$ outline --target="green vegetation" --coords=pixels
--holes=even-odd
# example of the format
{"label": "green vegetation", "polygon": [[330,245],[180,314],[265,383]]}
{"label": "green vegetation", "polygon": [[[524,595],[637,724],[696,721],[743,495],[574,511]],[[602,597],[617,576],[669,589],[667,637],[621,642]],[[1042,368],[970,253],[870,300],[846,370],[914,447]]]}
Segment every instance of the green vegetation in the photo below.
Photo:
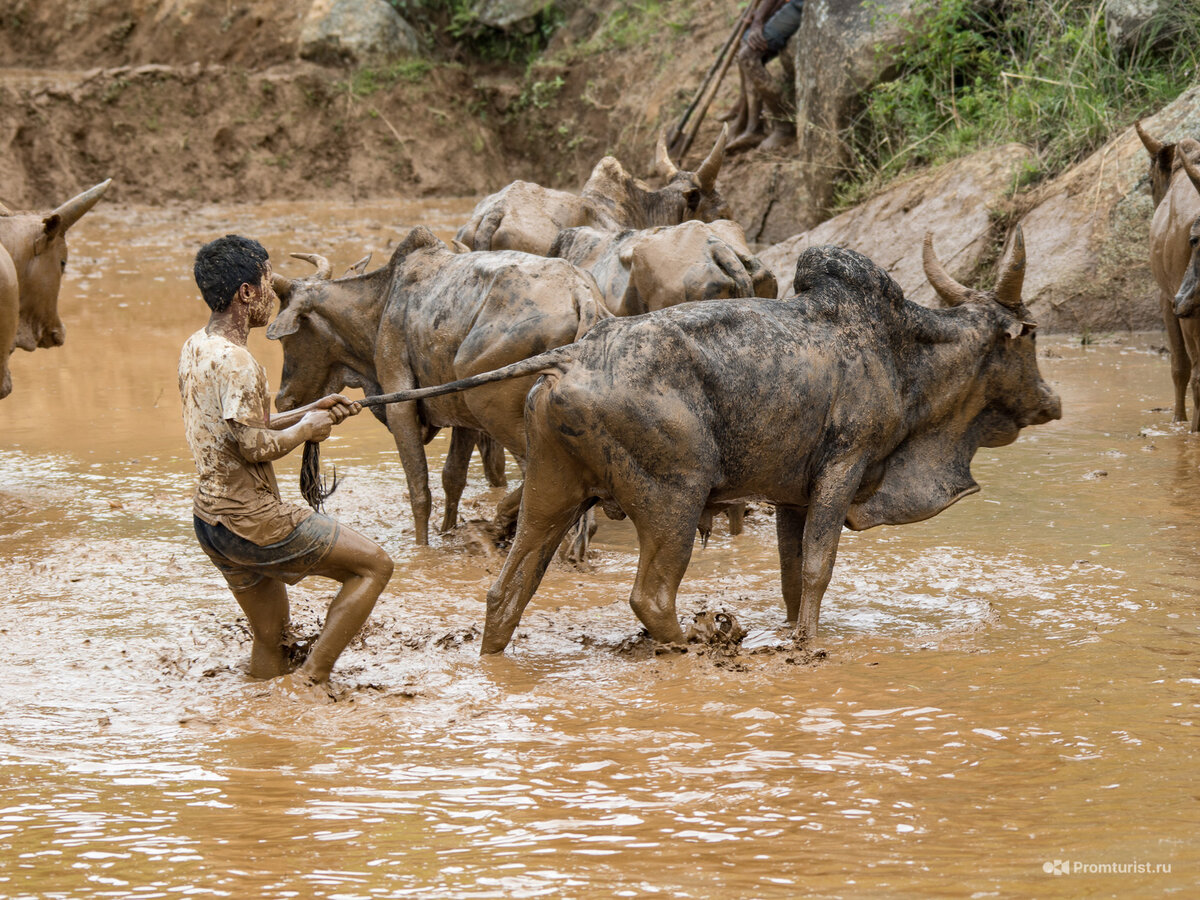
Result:
{"label": "green vegetation", "polygon": [[389,89],[399,82],[419,83],[426,74],[433,68],[433,64],[423,59],[405,58],[393,62],[384,69],[366,67],[355,71],[343,86],[357,97],[366,97],[384,89]]}
{"label": "green vegetation", "polygon": [[643,44],[649,41],[662,42],[664,34],[671,32],[681,33],[687,30],[693,15],[692,8],[675,5],[668,9],[667,5],[659,0],[621,0],[608,11],[600,28],[581,50],[585,53],[591,53]]}
{"label": "green vegetation", "polygon": [[1036,149],[1039,169],[1023,173],[1019,187],[1056,173],[1087,155],[1134,120],[1160,108],[1200,78],[1200,4],[1180,2],[1171,21],[1175,33],[1142,40],[1132,56],[1118,56],[1107,42],[1103,0],[1002,0],[988,4],[972,0],[923,0],[907,29],[908,35],[896,59],[898,74],[867,92],[863,110],[846,136],[852,152],[850,177],[838,200],[843,205],[914,167],[940,163],[993,144],[1017,140]]}

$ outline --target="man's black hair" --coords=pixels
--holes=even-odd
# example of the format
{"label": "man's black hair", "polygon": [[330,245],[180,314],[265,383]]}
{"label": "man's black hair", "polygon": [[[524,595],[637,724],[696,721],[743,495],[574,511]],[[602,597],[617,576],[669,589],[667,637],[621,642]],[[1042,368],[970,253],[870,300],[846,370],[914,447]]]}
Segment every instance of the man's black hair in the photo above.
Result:
{"label": "man's black hair", "polygon": [[259,242],[239,235],[230,234],[205,244],[196,254],[194,265],[194,277],[204,300],[214,312],[222,312],[228,308],[240,286],[246,283],[257,285],[265,272],[269,254]]}

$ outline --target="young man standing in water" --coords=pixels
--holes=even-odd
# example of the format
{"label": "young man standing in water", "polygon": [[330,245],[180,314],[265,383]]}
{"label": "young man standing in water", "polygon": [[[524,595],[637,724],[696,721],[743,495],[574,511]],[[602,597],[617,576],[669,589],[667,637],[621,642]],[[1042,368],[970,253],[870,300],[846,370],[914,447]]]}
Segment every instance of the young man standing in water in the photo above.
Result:
{"label": "young man standing in water", "polygon": [[392,573],[393,562],[381,547],[323,514],[281,501],[272,462],[308,441],[324,441],[335,425],[360,411],[361,406],[336,393],[284,414],[271,415],[266,372],[246,348],[249,331],[267,325],[276,301],[267,251],[258,242],[231,234],[202,246],[195,259],[194,276],[211,314],[206,326],[186,340],[178,368],[186,435],[200,477],[194,500],[194,529],[202,548],[222,574],[249,621],[253,639],[249,674],[256,678],[271,678],[288,673],[283,640],[290,613],[286,586],[312,574],[338,580],[342,586],[330,605],[322,631],[294,676],[306,683],[324,683],[341,652],[365,622]]}

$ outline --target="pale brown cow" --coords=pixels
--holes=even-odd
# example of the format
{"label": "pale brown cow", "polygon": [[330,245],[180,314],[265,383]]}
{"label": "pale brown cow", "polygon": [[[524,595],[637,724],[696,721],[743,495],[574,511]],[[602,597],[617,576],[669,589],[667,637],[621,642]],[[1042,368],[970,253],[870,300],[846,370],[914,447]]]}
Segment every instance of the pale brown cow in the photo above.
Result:
{"label": "pale brown cow", "polygon": [[472,250],[516,250],[545,256],[562,229],[590,226],[612,231],[678,224],[690,220],[713,221],[730,217],[729,209],[716,188],[717,175],[724,158],[725,134],[724,129],[710,154],[694,173],[681,170],[671,161],[663,137],[657,143],[655,168],[668,183],[656,190],[629,174],[615,157],[606,156],[597,163],[579,195],[519,180],[481,201],[455,237]]}
{"label": "pale brown cow", "polygon": [[1182,164],[1184,156],[1193,160],[1200,159],[1200,143],[1187,137],[1177,143],[1173,168],[1165,195],[1157,207],[1150,226],[1149,258],[1151,270],[1160,291],[1160,298],[1169,344],[1172,340],[1172,327],[1178,329],[1180,336],[1180,348],[1170,344],[1172,376],[1175,388],[1174,421],[1187,421],[1185,397],[1190,383],[1193,402],[1190,431],[1200,431],[1200,318],[1177,318],[1175,314],[1175,296],[1181,285],[1191,254],[1188,237],[1191,224],[1200,213],[1200,194],[1189,178]]}
{"label": "pale brown cow", "polygon": [[30,350],[62,346],[65,330],[58,313],[58,295],[67,260],[66,234],[69,228],[96,204],[112,182],[110,178],[78,195],[49,213],[15,213],[0,205],[0,398],[7,397],[12,387],[8,359],[14,349]]}

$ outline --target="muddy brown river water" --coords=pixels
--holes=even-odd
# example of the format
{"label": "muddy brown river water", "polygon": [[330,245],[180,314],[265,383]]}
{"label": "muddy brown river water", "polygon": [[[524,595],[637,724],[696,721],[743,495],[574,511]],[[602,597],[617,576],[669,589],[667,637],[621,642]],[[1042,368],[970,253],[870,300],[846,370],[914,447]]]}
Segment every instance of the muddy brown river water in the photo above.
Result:
{"label": "muddy brown river water", "polygon": [[[180,344],[207,319],[189,272],[198,244],[230,230],[260,237],[285,275],[311,271],[287,252],[320,251],[341,271],[370,250],[380,265],[396,238],[420,222],[449,238],[472,202],[457,202],[160,209],[101,206],[74,228],[62,302],[66,347],[13,356],[14,393],[0,405],[0,566],[6,614],[0,624],[0,889],[2,897],[526,897],[1195,896],[1200,882],[1200,796],[1194,759],[1200,715],[1200,439],[1169,423],[1169,375],[1158,334],[1041,339],[1042,372],[1062,397],[1064,418],[975,458],[974,473],[984,489],[927,523],[846,534],[822,612],[821,659],[770,644],[783,618],[770,508],[752,506],[745,535],[731,539],[720,520],[706,549],[697,548],[678,601],[685,620],[704,610],[733,612],[760,649],[731,654],[709,646],[662,654],[643,640],[627,600],[637,561],[631,528],[603,519],[591,559],[582,568],[554,563],[503,658],[478,657],[484,595],[501,561],[467,526],[416,549],[401,467],[387,431],[367,414],[344,425],[322,450],[344,478],[331,511],[387,548],[398,566],[373,618],[334,671],[336,702],[324,704],[245,677],[249,637],[232,599],[195,544],[190,525],[191,462],[183,440],[175,373]],[[297,628],[314,631],[334,583],[312,578],[293,591]],[[488,486],[475,459],[463,517],[486,517],[503,491]],[[259,332],[250,344],[277,385],[281,354]],[[283,490],[297,496],[297,457],[278,465]],[[447,438],[429,445],[436,474]]]}

